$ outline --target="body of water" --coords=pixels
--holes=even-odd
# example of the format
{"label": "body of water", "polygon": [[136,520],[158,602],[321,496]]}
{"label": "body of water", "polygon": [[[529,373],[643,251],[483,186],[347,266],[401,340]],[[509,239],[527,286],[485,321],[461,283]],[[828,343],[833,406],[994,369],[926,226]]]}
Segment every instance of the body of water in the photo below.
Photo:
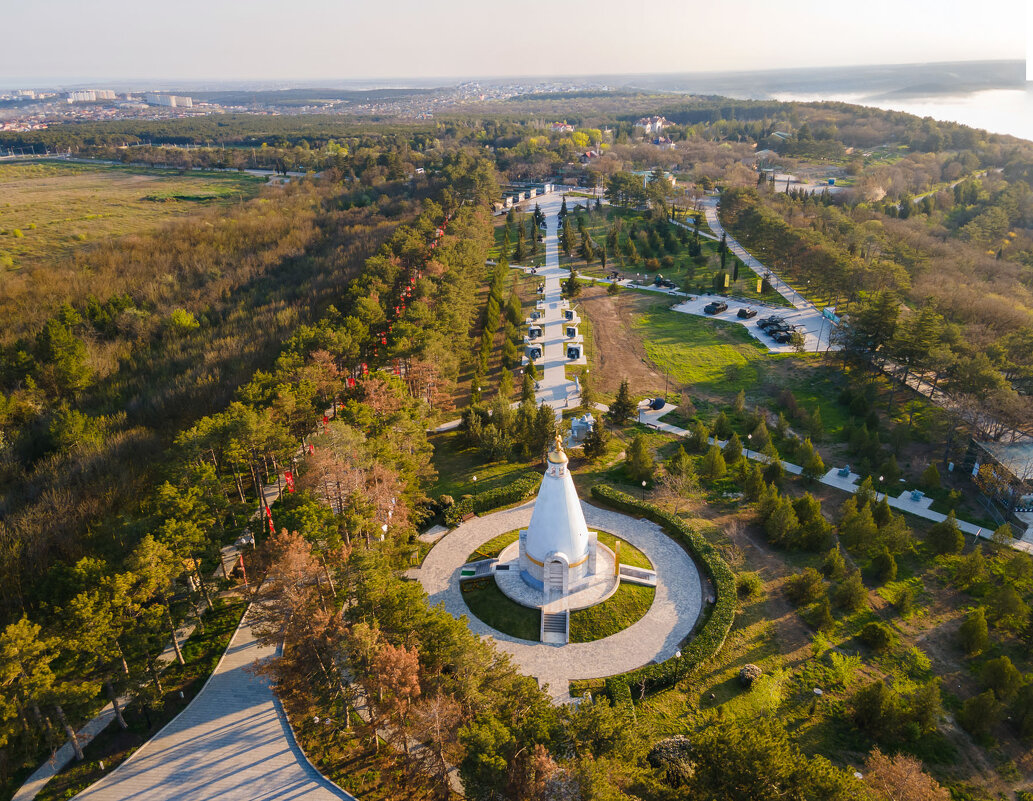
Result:
{"label": "body of water", "polygon": [[1025,89],[995,89],[952,95],[937,95],[925,97],[911,97],[873,96],[856,93],[852,94],[772,93],[773,100],[805,102],[836,101],[871,106],[887,110],[899,111],[946,121],[951,121],[1001,134],[1008,134],[1033,141],[1033,83]]}

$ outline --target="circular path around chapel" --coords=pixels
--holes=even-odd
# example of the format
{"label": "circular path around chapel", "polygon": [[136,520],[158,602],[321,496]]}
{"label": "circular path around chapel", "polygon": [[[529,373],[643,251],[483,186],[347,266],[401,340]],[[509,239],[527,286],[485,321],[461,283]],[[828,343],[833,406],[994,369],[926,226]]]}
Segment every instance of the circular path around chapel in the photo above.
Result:
{"label": "circular path around chapel", "polygon": [[569,701],[569,681],[577,679],[601,678],[671,658],[694,627],[702,608],[702,581],[696,565],[686,551],[664,533],[656,523],[581,503],[588,528],[605,530],[637,547],[652,561],[658,577],[654,601],[644,616],[627,628],[602,640],[558,646],[519,639],[499,632],[470,614],[460,588],[460,571],[470,553],[489,540],[508,531],[528,526],[534,506],[533,500],[522,505],[468,521],[446,535],[430,551],[420,568],[410,571],[410,576],[420,581],[432,605],[441,604],[454,617],[466,616],[472,632],[495,639],[500,649],[510,654],[521,671],[535,677],[557,702]]}

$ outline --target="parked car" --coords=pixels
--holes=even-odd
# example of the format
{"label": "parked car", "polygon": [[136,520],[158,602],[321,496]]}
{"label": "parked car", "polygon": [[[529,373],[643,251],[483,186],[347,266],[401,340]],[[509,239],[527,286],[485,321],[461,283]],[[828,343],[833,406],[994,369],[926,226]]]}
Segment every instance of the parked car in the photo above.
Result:
{"label": "parked car", "polygon": [[737,311],[737,316],[742,319],[751,319],[757,315],[757,311],[758,310],[746,307],[742,307]]}
{"label": "parked car", "polygon": [[715,315],[728,309],[728,304],[722,301],[713,301],[704,307],[704,311],[706,314]]}
{"label": "parked car", "polygon": [[658,285],[662,287],[672,289],[676,287],[675,283],[669,279],[665,279],[659,280]]}

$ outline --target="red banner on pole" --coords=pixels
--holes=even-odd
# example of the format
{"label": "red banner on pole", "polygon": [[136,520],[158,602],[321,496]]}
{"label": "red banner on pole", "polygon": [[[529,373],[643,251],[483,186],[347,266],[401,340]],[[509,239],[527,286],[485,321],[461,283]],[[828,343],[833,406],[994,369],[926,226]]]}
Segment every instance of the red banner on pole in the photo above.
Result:
{"label": "red banner on pole", "polygon": [[310,444],[309,447],[309,453],[310,455],[314,455],[315,451],[314,445]]}
{"label": "red banner on pole", "polygon": [[287,489],[290,493],[294,493],[295,489],[294,480],[294,476],[292,471],[285,471],[285,481]]}

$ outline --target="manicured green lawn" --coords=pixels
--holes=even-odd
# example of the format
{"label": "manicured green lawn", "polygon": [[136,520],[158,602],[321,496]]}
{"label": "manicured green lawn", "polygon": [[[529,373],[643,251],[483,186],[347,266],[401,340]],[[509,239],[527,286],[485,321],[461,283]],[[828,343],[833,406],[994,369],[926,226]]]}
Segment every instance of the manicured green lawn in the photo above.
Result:
{"label": "manicured green lawn", "polygon": [[[620,539],[620,562],[629,566],[647,569],[653,569],[653,565],[645,554],[626,541]],[[598,531],[598,540],[612,550],[615,550],[618,538],[609,532]]]}
{"label": "manicured green lawn", "polygon": [[506,547],[517,540],[519,536],[519,528],[514,530],[498,535],[482,545],[475,551],[468,556],[466,562],[468,563],[485,559],[497,557]]}
{"label": "manicured green lawn", "polygon": [[539,610],[522,606],[503,594],[492,578],[464,583],[463,590],[463,597],[472,614],[486,624],[503,633],[526,640],[539,641],[541,617]]}
{"label": "manicured green lawn", "polygon": [[[641,618],[649,609],[655,596],[655,588],[622,582],[615,594],[602,603],[585,609],[573,611],[570,616],[570,642],[588,642],[601,639],[615,634],[631,625]],[[622,557],[626,548],[622,544]]]}
{"label": "manicured green lawn", "polygon": [[766,347],[750,336],[739,324],[709,320],[673,311],[662,304],[655,304],[634,320],[634,325],[642,337],[647,356],[662,370],[669,371],[675,381],[693,386],[705,392],[725,395],[755,385],[759,378],[760,361],[766,357]]}
{"label": "manicured green lawn", "polygon": [[436,482],[426,490],[433,499],[443,494],[451,495],[457,500],[462,494],[475,494],[508,484],[515,477],[531,469],[532,465],[518,462],[487,462],[486,458],[477,448],[468,446],[463,440],[462,432],[450,431],[430,436],[429,440],[434,448],[433,463],[438,475]]}

